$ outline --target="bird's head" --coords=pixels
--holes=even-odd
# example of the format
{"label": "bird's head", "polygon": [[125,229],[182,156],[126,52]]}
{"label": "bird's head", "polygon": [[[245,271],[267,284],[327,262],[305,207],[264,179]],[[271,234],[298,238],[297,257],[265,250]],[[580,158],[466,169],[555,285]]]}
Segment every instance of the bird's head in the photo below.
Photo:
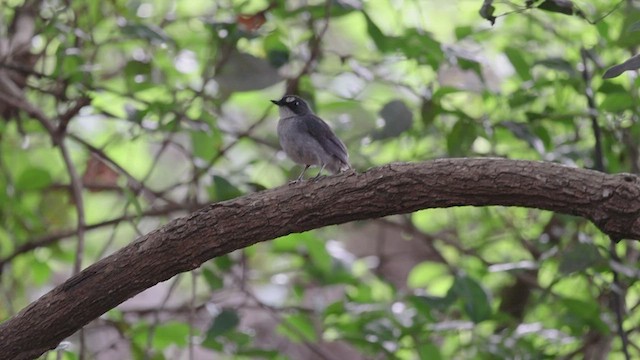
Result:
{"label": "bird's head", "polygon": [[311,113],[311,111],[306,101],[299,97],[294,95],[285,95],[279,100],[271,100],[271,102],[275,104],[279,107],[281,115],[288,114],[291,116],[303,115]]}

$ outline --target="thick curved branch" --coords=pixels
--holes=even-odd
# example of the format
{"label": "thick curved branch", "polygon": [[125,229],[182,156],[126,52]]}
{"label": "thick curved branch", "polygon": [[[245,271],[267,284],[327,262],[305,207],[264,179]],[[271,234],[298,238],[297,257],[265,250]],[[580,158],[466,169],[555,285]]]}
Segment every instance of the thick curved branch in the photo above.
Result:
{"label": "thick curved branch", "polygon": [[185,217],[177,219],[141,237],[112,255],[97,262],[32,303],[18,314],[0,325],[0,352],[5,358],[18,359],[33,358],[52,348],[86,324],[134,295],[181,272],[192,270],[210,259],[256,243],[292,233],[306,231],[324,226],[426,209],[469,205],[476,206],[502,205],[544,209],[583,217],[591,220],[604,232],[616,238],[640,239],[640,178],[630,174],[609,175],[594,171],[567,167],[552,163],[495,159],[442,159],[420,163],[392,164],[370,170],[362,174],[350,173],[281,187],[210,205]]}

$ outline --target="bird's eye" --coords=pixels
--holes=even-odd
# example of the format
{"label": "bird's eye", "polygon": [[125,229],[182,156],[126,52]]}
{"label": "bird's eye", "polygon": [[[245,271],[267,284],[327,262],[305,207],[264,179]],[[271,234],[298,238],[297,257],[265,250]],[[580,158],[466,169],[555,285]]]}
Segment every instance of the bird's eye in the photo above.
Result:
{"label": "bird's eye", "polygon": [[295,105],[298,106],[299,104],[298,100],[297,102],[296,100]]}

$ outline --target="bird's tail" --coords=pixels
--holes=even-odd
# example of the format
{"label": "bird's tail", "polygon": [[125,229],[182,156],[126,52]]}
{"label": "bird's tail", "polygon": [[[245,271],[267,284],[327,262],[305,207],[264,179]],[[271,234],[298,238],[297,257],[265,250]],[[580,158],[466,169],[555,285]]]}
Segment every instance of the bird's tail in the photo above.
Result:
{"label": "bird's tail", "polygon": [[326,164],[326,169],[332,173],[332,174],[336,174],[353,169],[349,162],[335,157],[333,162],[329,164]]}

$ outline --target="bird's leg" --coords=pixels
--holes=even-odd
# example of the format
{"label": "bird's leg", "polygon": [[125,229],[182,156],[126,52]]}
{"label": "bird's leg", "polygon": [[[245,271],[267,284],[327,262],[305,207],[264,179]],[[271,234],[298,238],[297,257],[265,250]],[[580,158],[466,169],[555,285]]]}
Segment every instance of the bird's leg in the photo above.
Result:
{"label": "bird's leg", "polygon": [[300,174],[298,178],[293,182],[296,182],[301,181],[303,178],[304,174],[306,171],[310,166],[311,165],[305,165],[305,166],[303,170]]}
{"label": "bird's leg", "polygon": [[322,172],[326,165],[327,164],[322,164],[322,165],[317,175],[313,178],[314,180],[318,179],[321,175]]}

